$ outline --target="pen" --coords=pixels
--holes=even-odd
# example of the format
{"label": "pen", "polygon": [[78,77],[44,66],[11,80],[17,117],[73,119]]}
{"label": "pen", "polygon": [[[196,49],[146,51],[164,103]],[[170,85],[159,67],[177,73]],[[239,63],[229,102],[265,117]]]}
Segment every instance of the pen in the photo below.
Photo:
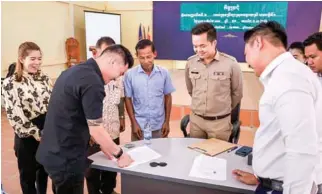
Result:
{"label": "pen", "polygon": [[239,147],[237,146],[236,146],[232,148],[227,152],[229,153],[233,151]]}

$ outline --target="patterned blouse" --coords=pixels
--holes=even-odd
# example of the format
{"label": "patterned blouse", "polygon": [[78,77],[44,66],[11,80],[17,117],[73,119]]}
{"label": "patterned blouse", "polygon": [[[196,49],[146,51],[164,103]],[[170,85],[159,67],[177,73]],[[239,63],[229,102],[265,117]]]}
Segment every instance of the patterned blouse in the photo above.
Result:
{"label": "patterned blouse", "polygon": [[2,88],[5,106],[5,108],[10,125],[13,127],[15,133],[21,138],[25,138],[34,135],[35,139],[39,139],[40,135],[40,130],[30,121],[33,119],[47,112],[48,104],[52,90],[52,84],[49,77],[45,75],[39,70],[38,73],[34,74],[23,73],[22,81],[20,82],[15,81],[15,73],[13,76],[6,78],[3,82]]}
{"label": "patterned blouse", "polygon": [[124,88],[122,76],[116,80],[109,82],[105,87],[105,91],[106,95],[103,102],[103,125],[110,135],[112,139],[115,139],[119,137],[120,133],[120,129],[119,112],[118,106],[120,102],[120,98],[124,97]]}

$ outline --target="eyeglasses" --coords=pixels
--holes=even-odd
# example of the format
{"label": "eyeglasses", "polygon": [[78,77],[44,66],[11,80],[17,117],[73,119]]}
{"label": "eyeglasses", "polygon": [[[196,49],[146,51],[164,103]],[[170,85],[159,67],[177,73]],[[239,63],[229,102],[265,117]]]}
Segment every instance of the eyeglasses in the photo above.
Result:
{"label": "eyeglasses", "polygon": [[159,162],[151,162],[150,165],[152,167],[157,167],[158,166],[163,167],[167,166],[167,163],[163,162],[157,163]]}

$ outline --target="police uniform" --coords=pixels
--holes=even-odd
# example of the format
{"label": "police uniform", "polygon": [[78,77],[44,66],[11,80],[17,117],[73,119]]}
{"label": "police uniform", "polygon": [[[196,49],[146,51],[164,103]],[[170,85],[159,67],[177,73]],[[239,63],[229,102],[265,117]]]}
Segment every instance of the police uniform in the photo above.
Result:
{"label": "police uniform", "polygon": [[228,141],[232,128],[230,112],[240,102],[243,94],[242,85],[242,72],[235,58],[226,54],[217,51],[213,60],[208,64],[204,64],[203,60],[196,55],[190,57],[187,62],[185,74],[186,84],[188,92],[192,98],[191,108],[192,112],[190,116],[191,127],[190,132],[190,137],[203,138],[216,138]]}

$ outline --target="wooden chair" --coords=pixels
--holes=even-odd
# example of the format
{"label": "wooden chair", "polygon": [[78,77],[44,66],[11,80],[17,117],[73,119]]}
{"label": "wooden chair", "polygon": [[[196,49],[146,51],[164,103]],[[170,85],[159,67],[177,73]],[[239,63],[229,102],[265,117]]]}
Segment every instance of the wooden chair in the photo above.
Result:
{"label": "wooden chair", "polygon": [[66,52],[67,56],[67,60],[66,64],[68,68],[69,68],[74,65],[79,64],[81,62],[80,57],[80,47],[79,43],[76,38],[71,37],[67,39],[65,43]]}

